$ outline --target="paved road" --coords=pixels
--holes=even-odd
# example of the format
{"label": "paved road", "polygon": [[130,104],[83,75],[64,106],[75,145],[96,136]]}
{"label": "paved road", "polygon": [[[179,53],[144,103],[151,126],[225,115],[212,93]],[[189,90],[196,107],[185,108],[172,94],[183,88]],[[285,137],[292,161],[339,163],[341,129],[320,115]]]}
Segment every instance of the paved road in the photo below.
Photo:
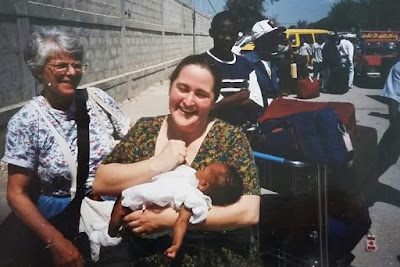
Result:
{"label": "paved road", "polygon": [[[390,168],[379,178],[379,182],[385,186],[382,194],[386,194],[386,202],[376,202],[369,208],[370,216],[372,220],[371,232],[377,236],[377,241],[378,251],[374,252],[365,252],[365,240],[361,240],[353,251],[355,258],[351,265],[359,267],[369,266],[373,267],[380,266],[400,266],[400,263],[396,257],[400,254],[400,230],[397,224],[400,220],[400,202],[396,201],[400,196],[400,167],[399,161]],[[387,117],[387,106],[379,100],[380,89],[370,89],[354,87],[347,93],[343,95],[337,95],[323,94],[314,101],[333,101],[352,102],[356,108],[356,114],[357,124],[376,128],[378,133],[378,141],[382,136],[389,124]],[[134,99],[126,100],[121,103],[122,107],[134,121],[143,116],[150,116],[168,113],[168,83],[154,85]],[[6,204],[5,197],[5,175],[0,176],[0,220],[5,217],[9,210]]]}

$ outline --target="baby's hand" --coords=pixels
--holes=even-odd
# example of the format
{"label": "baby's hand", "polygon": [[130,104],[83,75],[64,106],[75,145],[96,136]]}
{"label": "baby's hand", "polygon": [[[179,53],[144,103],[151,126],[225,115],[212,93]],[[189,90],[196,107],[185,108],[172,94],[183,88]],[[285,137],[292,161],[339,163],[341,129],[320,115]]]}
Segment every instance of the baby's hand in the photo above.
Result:
{"label": "baby's hand", "polygon": [[165,254],[167,258],[172,260],[173,259],[175,258],[177,253],[179,249],[179,247],[175,245],[173,245],[165,251]]}

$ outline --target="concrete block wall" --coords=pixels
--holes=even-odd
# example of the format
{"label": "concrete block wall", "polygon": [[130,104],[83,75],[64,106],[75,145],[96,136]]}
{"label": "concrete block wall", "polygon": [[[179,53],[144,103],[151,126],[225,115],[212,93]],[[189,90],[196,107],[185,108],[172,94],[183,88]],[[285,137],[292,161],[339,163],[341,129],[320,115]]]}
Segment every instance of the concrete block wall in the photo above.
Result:
{"label": "concrete block wall", "polygon": [[[88,70],[83,76],[81,85],[96,86],[106,91],[118,101],[135,96],[146,88],[155,83],[166,79],[173,68],[182,58],[190,54],[203,52],[212,46],[212,40],[207,33],[212,19],[195,11],[187,4],[181,0],[21,0],[0,0],[0,63],[0,98],[0,156],[2,156],[4,147],[4,135],[9,118],[32,97],[40,93],[42,87],[33,77],[23,61],[23,49],[32,31],[41,26],[49,27],[56,26],[62,29],[73,32],[84,46],[85,52],[84,60],[89,64]],[[193,32],[194,15],[195,17],[195,27]]]}

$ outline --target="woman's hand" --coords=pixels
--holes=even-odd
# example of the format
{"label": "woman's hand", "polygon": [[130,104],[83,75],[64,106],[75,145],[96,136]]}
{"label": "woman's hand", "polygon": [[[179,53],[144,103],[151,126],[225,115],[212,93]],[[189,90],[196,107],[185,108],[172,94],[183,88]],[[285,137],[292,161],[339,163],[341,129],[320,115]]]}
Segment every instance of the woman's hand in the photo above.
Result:
{"label": "woman's hand", "polygon": [[54,265],[58,267],[67,266],[83,267],[85,262],[84,261],[77,248],[68,240],[62,237],[52,241],[49,248],[51,252]]}
{"label": "woman's hand", "polygon": [[180,140],[169,140],[167,143],[160,153],[159,153],[154,157],[150,159],[128,164],[117,163],[101,164],[97,170],[95,179],[92,186],[93,193],[97,195],[108,195],[119,196],[123,190],[129,187],[149,182],[156,175],[170,170],[184,162],[187,154],[187,150],[184,142]]}
{"label": "woman's hand", "polygon": [[152,163],[151,167],[159,173],[168,171],[185,162],[185,159],[187,155],[187,149],[184,141],[178,140],[169,140],[168,142],[159,154],[154,157],[153,165]]}
{"label": "woman's hand", "polygon": [[144,236],[162,231],[171,228],[174,224],[178,215],[176,211],[171,208],[161,208],[157,206],[152,206],[148,209],[144,210],[138,210],[133,212],[129,214],[123,218],[124,227],[134,234],[138,236]]}

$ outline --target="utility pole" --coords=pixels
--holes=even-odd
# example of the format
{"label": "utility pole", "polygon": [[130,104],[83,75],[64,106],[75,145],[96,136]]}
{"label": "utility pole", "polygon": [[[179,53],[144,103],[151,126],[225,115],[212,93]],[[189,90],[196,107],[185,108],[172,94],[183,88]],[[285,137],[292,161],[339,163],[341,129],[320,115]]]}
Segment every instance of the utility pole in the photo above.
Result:
{"label": "utility pole", "polygon": [[195,2],[194,0],[191,0],[192,4],[193,13],[192,13],[193,29],[193,54],[196,54],[196,47],[195,42],[196,44],[195,31],[196,19]]}

